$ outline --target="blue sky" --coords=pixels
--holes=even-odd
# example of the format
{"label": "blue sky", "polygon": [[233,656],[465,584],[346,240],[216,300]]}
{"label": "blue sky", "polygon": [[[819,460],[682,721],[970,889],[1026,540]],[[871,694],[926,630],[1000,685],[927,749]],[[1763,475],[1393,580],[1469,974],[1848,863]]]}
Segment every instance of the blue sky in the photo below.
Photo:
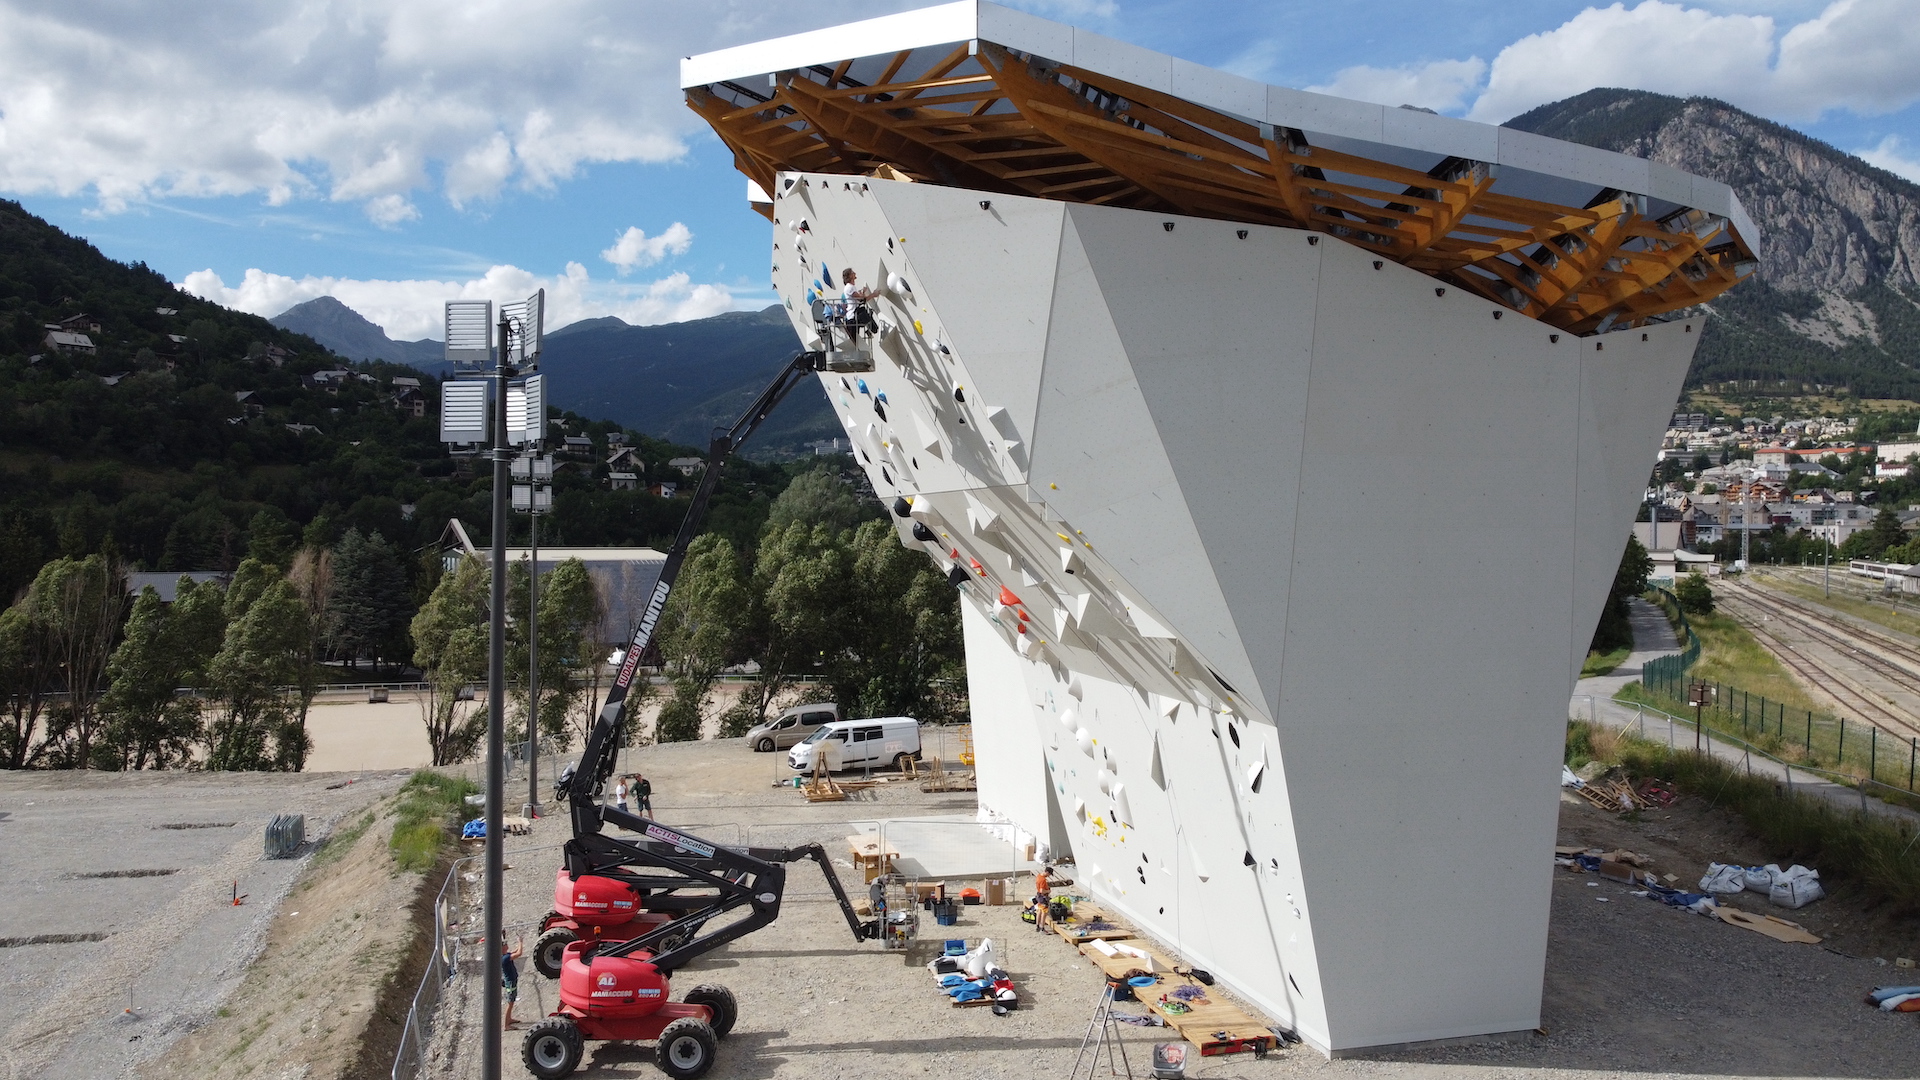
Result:
{"label": "blue sky", "polygon": [[[299,6],[211,0],[187,7],[113,0],[0,0],[0,191],[121,260],[141,260],[195,291],[262,315],[331,292],[401,337],[435,336],[440,300],[456,296],[516,297],[545,284],[558,321],[612,314],[637,322],[670,321],[772,302],[763,271],[768,225],[748,210],[730,156],[679,101],[676,62],[683,55],[923,5],[877,0],[820,4],[563,0],[534,5],[474,0],[315,0]],[[1913,0],[1653,0],[1623,3],[1359,0],[1342,4],[1140,0],[1025,0],[1013,6],[1266,81],[1494,121],[1601,84],[1714,95],[1801,129],[1920,180],[1920,24]]]}

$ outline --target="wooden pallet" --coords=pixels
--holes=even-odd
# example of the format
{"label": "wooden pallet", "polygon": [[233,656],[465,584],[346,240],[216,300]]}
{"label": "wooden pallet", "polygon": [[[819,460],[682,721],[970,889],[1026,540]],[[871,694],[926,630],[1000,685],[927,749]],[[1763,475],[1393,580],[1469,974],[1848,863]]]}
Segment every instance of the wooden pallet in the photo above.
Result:
{"label": "wooden pallet", "polygon": [[[1076,946],[1091,940],[1121,940],[1133,938],[1134,933],[1109,914],[1089,903],[1083,901],[1075,904],[1072,917],[1064,922],[1051,922],[1051,927],[1062,939]],[[1114,925],[1116,929],[1095,931],[1085,929],[1085,925],[1096,921],[1105,921]]]}
{"label": "wooden pallet", "polygon": [[1191,984],[1190,980],[1177,976],[1164,976],[1157,986],[1136,989],[1135,994],[1148,1009],[1160,1017],[1183,1038],[1197,1047],[1203,1057],[1250,1051],[1262,1053],[1277,1049],[1280,1043],[1278,1036],[1256,1022],[1244,1012],[1210,991],[1208,997],[1189,1002],[1187,1012],[1170,1011],[1159,998],[1177,986]]}

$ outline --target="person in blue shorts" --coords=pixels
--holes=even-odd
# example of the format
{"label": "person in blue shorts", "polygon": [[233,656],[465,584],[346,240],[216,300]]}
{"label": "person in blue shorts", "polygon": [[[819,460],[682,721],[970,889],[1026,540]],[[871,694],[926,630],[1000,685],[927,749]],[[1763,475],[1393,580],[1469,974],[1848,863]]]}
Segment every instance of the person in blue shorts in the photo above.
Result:
{"label": "person in blue shorts", "polygon": [[502,951],[501,962],[504,1010],[504,1028],[514,1027],[513,1011],[517,996],[518,971],[516,960],[524,954],[524,939],[509,949],[503,936],[501,941]]}

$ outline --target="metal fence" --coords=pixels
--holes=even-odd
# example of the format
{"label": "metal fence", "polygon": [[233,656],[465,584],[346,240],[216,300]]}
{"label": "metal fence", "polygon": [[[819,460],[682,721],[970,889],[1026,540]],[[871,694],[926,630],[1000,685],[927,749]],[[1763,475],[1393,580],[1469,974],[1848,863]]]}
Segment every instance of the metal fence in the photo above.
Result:
{"label": "metal fence", "polygon": [[[1667,725],[1667,740],[1670,748],[1677,748],[1677,741],[1698,736],[1704,753],[1713,754],[1716,741],[1723,747],[1742,755],[1750,772],[1755,758],[1778,765],[1789,789],[1795,785],[1795,776],[1823,780],[1842,787],[1854,787],[1859,794],[1861,810],[1868,810],[1868,795],[1884,801],[1888,812],[1904,814],[1914,805],[1912,797],[1916,789],[1909,786],[1904,775],[1894,784],[1853,771],[1837,769],[1803,760],[1795,761],[1774,752],[1768,746],[1706,723],[1696,724],[1691,717],[1668,712],[1655,706],[1642,703],[1621,701],[1616,704],[1634,706],[1637,716],[1625,725],[1646,739],[1648,718]],[[1570,702],[1569,719],[1597,723],[1597,703],[1590,697],[1576,697]],[[1578,702],[1584,702],[1586,715],[1579,715]]]}
{"label": "metal fence", "polygon": [[[484,934],[484,926],[473,926],[466,913],[470,905],[463,888],[464,875],[472,865],[485,865],[484,854],[454,860],[433,904],[434,921],[432,951],[406,1017],[391,1074],[392,1080],[414,1080],[424,1074],[440,1000],[457,969],[463,951],[479,944]],[[514,855],[543,850],[558,852],[557,844],[511,849],[503,854]]]}
{"label": "metal fence", "polygon": [[1701,655],[1701,643],[1674,594],[1663,588],[1652,589],[1660,598],[1659,604],[1676,623],[1676,632],[1684,644],[1681,653],[1649,660],[1644,664],[1642,678],[1644,684],[1650,687],[1656,684],[1669,685],[1683,682],[1687,672]]}
{"label": "metal fence", "polygon": [[[1911,793],[1920,791],[1920,736],[1903,738],[1874,725],[1815,710],[1795,708],[1730,684],[1709,683],[1711,703],[1700,708],[1701,723],[1727,737],[1737,736],[1776,754],[1796,747],[1804,756],[1803,761]],[[1643,674],[1643,687],[1650,695],[1686,707],[1689,682],[1685,677],[1662,673],[1652,678]]]}

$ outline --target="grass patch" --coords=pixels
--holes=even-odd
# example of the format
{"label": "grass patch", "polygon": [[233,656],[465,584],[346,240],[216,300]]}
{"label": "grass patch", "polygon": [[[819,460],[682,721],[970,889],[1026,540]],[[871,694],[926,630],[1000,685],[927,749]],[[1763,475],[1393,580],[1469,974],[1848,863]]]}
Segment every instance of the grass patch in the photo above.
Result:
{"label": "grass patch", "polygon": [[480,791],[476,784],[464,778],[450,777],[423,770],[415,773],[401,790],[389,850],[401,871],[425,871],[433,865],[444,845],[457,834],[457,822],[466,796]]}
{"label": "grass patch", "polygon": [[336,861],[355,845],[376,820],[375,814],[371,810],[358,821],[343,830],[338,830],[328,836],[314,856],[311,865],[315,868],[326,866]]}
{"label": "grass patch", "polygon": [[1874,623],[1892,630],[1914,636],[1920,636],[1920,604],[1899,594],[1883,599],[1872,598],[1879,592],[1879,582],[1852,577],[1843,564],[1836,569],[1831,596],[1824,595],[1821,586],[1789,572],[1759,571],[1754,574],[1756,582],[1803,600]]}
{"label": "grass patch", "polygon": [[1590,652],[1583,663],[1579,678],[1585,678],[1609,674],[1622,663],[1631,652],[1631,646],[1623,646],[1615,650],[1603,653],[1599,652]]}
{"label": "grass patch", "polygon": [[1738,813],[1750,831],[1784,862],[1796,861],[1819,868],[1823,882],[1843,882],[1857,889],[1872,903],[1886,904],[1895,915],[1920,914],[1920,845],[1913,830],[1899,822],[1838,808],[1826,801],[1791,792],[1771,778],[1747,774],[1718,759],[1642,739],[1625,729],[1595,728],[1580,720],[1568,727],[1566,758],[1572,768],[1594,759],[1623,766],[1635,782],[1655,777],[1686,793]]}
{"label": "grass patch", "polygon": [[[1689,680],[1731,684],[1758,696],[1763,695],[1775,705],[1784,703],[1790,710],[1819,710],[1820,706],[1810,698],[1788,671],[1760,643],[1749,630],[1723,612],[1689,614],[1688,621],[1701,646],[1701,655],[1688,674]],[[1664,597],[1655,594],[1653,598],[1672,621],[1674,615]]]}

